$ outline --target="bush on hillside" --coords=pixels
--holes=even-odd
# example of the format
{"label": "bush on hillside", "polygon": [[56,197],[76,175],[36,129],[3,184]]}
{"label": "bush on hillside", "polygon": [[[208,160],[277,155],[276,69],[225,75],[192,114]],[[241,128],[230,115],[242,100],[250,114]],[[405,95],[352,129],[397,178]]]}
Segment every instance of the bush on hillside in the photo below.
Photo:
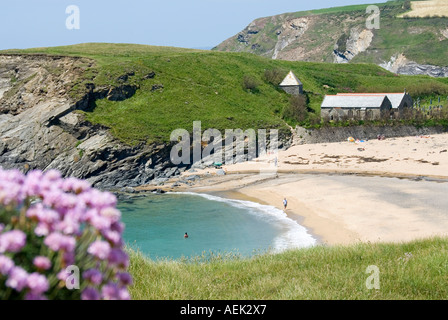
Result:
{"label": "bush on hillside", "polygon": [[302,122],[306,119],[308,114],[307,109],[308,111],[307,104],[307,100],[305,95],[293,95],[295,96],[291,96],[289,105],[285,107],[285,108],[282,115],[284,120],[290,120],[296,122]]}
{"label": "bush on hillside", "polygon": [[286,70],[279,68],[273,68],[271,69],[265,70],[264,75],[264,80],[269,83],[275,87],[278,87],[279,85],[283,80],[287,74],[288,73]]}
{"label": "bush on hillside", "polygon": [[243,81],[242,85],[244,90],[247,90],[252,92],[256,92],[258,89],[259,83],[257,79],[250,75],[246,75],[243,77]]}

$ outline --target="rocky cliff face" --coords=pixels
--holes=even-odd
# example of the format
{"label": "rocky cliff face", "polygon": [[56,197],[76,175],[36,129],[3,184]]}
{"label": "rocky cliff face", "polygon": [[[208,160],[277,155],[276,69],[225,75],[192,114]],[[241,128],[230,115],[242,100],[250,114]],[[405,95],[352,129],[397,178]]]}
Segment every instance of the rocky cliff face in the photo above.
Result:
{"label": "rocky cliff face", "polygon": [[380,9],[380,29],[369,29],[365,21],[369,16],[364,9],[334,8],[327,13],[315,12],[304,12],[288,13],[254,20],[249,26],[233,37],[226,40],[214,48],[214,50],[225,51],[249,52],[274,59],[293,61],[302,61],[344,63],[354,62],[371,63],[387,67],[391,58],[402,55],[419,57],[418,61],[407,60],[398,66],[387,69],[400,74],[419,74],[435,77],[446,77],[448,66],[447,52],[448,36],[448,27],[447,20],[442,18],[428,19],[408,19],[398,18],[399,14],[406,11],[401,1],[385,3]]}
{"label": "rocky cliff face", "polygon": [[93,61],[81,58],[53,57],[42,55],[2,55],[0,59],[0,166],[7,168],[17,168],[25,172],[34,169],[46,170],[52,168],[60,170],[64,175],[87,179],[94,185],[101,188],[118,188],[126,186],[136,186],[172,176],[185,169],[172,166],[169,160],[169,147],[163,144],[151,145],[127,146],[114,139],[105,127],[95,126],[84,120],[83,114],[76,110],[87,110],[96,99],[124,100],[132,96],[139,89],[134,86],[128,86],[95,88],[93,84],[86,85],[81,98],[75,99],[68,94],[84,71],[94,65]]}
{"label": "rocky cliff face", "polygon": [[443,67],[431,65],[419,64],[406,58],[407,57],[402,54],[391,57],[390,61],[385,62],[379,65],[390,71],[398,74],[411,75],[428,75],[434,77],[448,77],[448,67]]}
{"label": "rocky cliff face", "polygon": [[359,27],[355,27],[350,30],[350,35],[347,40],[343,38],[345,41],[340,45],[338,42],[335,46],[334,55],[335,60],[333,61],[336,63],[347,63],[351,61],[355,57],[359,54],[366,51],[370,46],[373,40],[374,34],[371,30],[367,29],[363,29]]}

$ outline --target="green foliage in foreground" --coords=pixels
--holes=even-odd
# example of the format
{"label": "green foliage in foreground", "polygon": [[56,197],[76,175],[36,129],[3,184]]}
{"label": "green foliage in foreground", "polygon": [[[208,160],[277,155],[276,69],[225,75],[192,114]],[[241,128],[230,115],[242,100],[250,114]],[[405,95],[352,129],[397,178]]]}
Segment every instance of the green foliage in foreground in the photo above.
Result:
{"label": "green foliage in foreground", "polygon": [[[448,238],[434,238],[402,244],[358,244],[350,246],[337,246],[333,247],[319,246],[307,249],[294,250],[278,254],[270,254],[260,255],[249,259],[214,256],[209,257],[205,263],[200,259],[190,262],[162,261],[156,262],[148,259],[140,253],[131,250],[131,262],[129,270],[134,279],[134,285],[129,289],[133,299],[156,300],[238,300],[242,299],[265,300],[340,300],[344,299],[355,300],[387,300],[391,299],[402,300],[431,300],[448,299]],[[366,288],[366,280],[373,274],[365,272],[370,265],[376,265],[380,271],[380,290]]]}
{"label": "green foliage in foreground", "polygon": [[[139,89],[132,98],[122,101],[98,100],[85,114],[88,121],[108,127],[113,135],[125,143],[133,145],[140,143],[168,142],[172,131],[180,128],[192,131],[193,121],[201,121],[203,130],[214,128],[222,132],[226,129],[279,129],[281,137],[290,133],[289,125],[294,126],[298,122],[283,116],[290,103],[290,96],[278,88],[266,71],[281,70],[284,75],[276,75],[275,79],[284,77],[289,70],[293,70],[303,83],[309,109],[308,118],[315,122],[320,120],[320,106],[325,95],[341,92],[381,91],[386,92],[403,92],[405,87],[415,99],[448,95],[448,82],[426,76],[398,76],[372,64],[339,64],[295,62],[273,60],[247,53],[233,53],[126,44],[89,43],[70,46],[1,51],[6,54],[44,54],[70,56],[79,56],[92,59],[95,63],[74,86],[71,92],[73,100],[80,99],[86,91],[86,85],[94,83],[96,88],[135,84]],[[244,79],[250,79],[255,86],[244,86]],[[129,75],[124,82],[119,80],[122,75]],[[146,77],[154,71],[155,77]]]}

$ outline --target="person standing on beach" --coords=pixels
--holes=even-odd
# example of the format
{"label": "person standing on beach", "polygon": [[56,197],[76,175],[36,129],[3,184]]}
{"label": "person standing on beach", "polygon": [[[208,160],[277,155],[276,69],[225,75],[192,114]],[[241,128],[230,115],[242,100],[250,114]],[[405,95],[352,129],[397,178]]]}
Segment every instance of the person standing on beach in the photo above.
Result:
{"label": "person standing on beach", "polygon": [[284,198],[283,202],[284,208],[285,211],[287,207],[287,200],[288,199]]}

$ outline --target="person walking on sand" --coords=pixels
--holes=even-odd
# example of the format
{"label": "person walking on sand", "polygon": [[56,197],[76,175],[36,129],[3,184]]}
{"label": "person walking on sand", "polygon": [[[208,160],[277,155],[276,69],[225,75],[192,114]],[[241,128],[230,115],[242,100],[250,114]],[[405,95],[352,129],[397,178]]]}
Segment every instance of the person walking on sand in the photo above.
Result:
{"label": "person walking on sand", "polygon": [[285,197],[283,201],[284,210],[288,209],[287,208],[287,200]]}

